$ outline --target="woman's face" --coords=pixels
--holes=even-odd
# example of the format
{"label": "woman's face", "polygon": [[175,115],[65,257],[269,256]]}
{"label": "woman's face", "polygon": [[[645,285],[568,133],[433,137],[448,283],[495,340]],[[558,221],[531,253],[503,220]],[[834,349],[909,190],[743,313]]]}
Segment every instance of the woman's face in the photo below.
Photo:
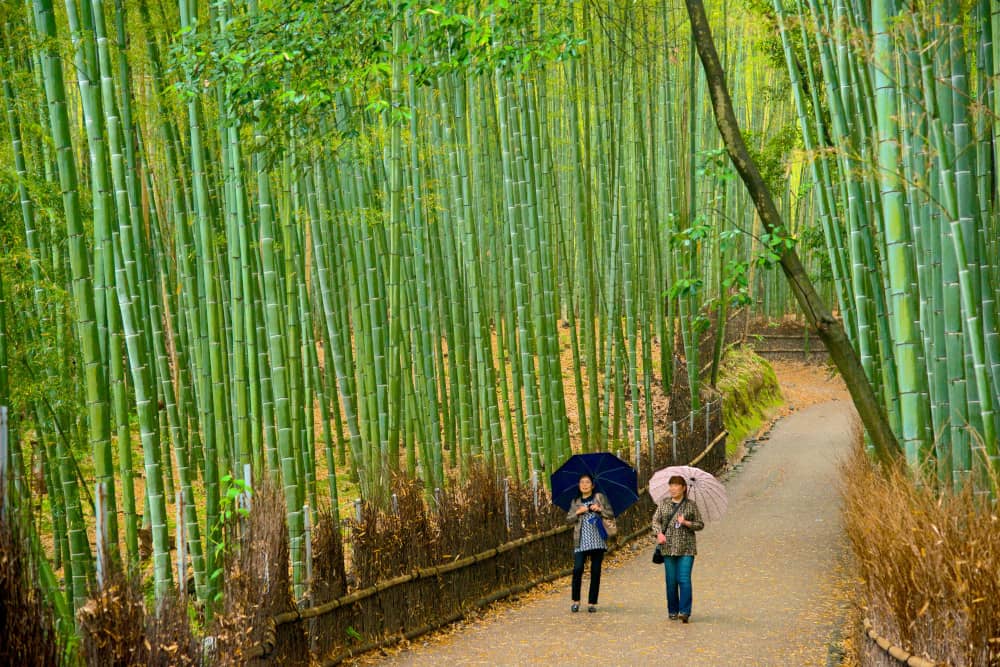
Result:
{"label": "woman's face", "polygon": [[588,477],[581,477],[579,481],[579,490],[583,496],[589,496],[593,488],[593,484],[592,480]]}
{"label": "woman's face", "polygon": [[680,499],[683,495],[685,491],[685,485],[676,482],[669,484],[669,492],[671,497],[675,500]]}

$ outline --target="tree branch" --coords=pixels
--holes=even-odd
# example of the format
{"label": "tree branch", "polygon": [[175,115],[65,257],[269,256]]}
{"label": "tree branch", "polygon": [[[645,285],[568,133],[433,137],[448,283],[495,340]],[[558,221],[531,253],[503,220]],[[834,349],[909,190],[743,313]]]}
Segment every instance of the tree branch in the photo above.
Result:
{"label": "tree branch", "polygon": [[[841,322],[828,310],[809,279],[794,248],[786,248],[779,262],[801,308],[823,342],[844,379],[863,424],[872,440],[878,459],[884,463],[895,462],[899,456],[899,446],[854,349],[851,345]],[[685,0],[694,40],[704,69],[717,126],[723,138],[728,154],[749,192],[765,229],[773,234],[784,224],[770,192],[748,150],[742,137],[702,0]]]}

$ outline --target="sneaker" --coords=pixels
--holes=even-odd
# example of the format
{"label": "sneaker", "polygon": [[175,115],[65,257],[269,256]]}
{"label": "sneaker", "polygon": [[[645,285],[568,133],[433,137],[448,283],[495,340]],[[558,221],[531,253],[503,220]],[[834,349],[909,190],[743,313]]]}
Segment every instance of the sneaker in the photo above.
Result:
{"label": "sneaker", "polygon": [[594,613],[597,611],[597,607],[594,605],[589,605],[588,608],[588,612],[590,613]]}
{"label": "sneaker", "polygon": [[571,605],[571,612],[575,613],[579,611],[580,606],[579,603],[575,602]]}
{"label": "sneaker", "polygon": [[669,620],[677,620],[678,618],[678,614],[669,614],[668,616]]}
{"label": "sneaker", "polygon": [[687,614],[679,614],[679,619],[680,619],[682,623],[687,624],[689,621],[689,615]]}

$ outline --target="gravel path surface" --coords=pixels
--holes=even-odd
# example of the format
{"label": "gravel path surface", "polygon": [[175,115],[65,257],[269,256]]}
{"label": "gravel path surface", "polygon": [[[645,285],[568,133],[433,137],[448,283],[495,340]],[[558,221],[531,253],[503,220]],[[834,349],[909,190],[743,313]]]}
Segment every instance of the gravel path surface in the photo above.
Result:
{"label": "gravel path surface", "polygon": [[662,567],[650,563],[652,541],[640,540],[625,551],[631,553],[603,573],[600,610],[595,614],[569,612],[569,578],[531,601],[502,609],[487,622],[477,623],[446,636],[416,642],[379,662],[386,665],[551,665],[590,664],[610,665],[799,666],[828,664],[829,644],[843,618],[843,571],[840,564],[847,547],[839,522],[838,464],[850,448],[854,410],[848,400],[832,400],[802,409],[783,418],[730,476],[727,483],[730,499],[729,513],[719,523],[709,524],[699,535],[699,551],[693,571],[694,603],[690,624],[667,620]]}

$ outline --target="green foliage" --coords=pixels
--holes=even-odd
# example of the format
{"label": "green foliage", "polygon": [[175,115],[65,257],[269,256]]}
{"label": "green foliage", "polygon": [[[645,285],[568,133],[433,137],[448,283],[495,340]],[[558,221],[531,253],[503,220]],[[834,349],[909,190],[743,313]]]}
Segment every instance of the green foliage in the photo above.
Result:
{"label": "green foliage", "polygon": [[[771,70],[778,73],[778,79],[771,85],[756,91],[766,105],[784,105],[789,99],[789,87],[791,83],[786,64],[784,49],[772,0],[745,0],[743,5],[757,23],[768,27],[760,32],[753,44],[754,51],[763,57]],[[784,0],[786,23],[789,27],[788,37],[805,95],[805,102],[809,113],[813,113],[812,91],[809,87],[807,64],[811,63],[813,80],[822,81],[821,62],[815,40],[804,45],[799,24],[798,9],[806,4],[797,0]],[[816,91],[820,107],[819,112],[825,119],[825,126],[829,127],[829,106],[826,102],[826,90],[821,84]],[[807,21],[805,28],[807,34],[815,32],[815,26]],[[805,50],[809,49],[808,60]]]}
{"label": "green foliage", "polygon": [[[209,576],[210,581],[214,582],[223,576],[226,557],[236,545],[236,523],[249,515],[249,510],[241,505],[240,498],[249,498],[252,494],[252,488],[243,480],[227,474],[220,479],[221,495],[218,520],[215,526],[215,531],[220,537],[214,548],[214,562],[219,565]],[[216,603],[222,599],[221,586],[217,586]]]}
{"label": "green foliage", "polygon": [[769,134],[762,147],[759,140],[753,133],[748,131],[744,133],[744,138],[750,154],[756,163],[764,180],[772,194],[778,196],[785,190],[788,178],[787,173],[787,163],[789,155],[793,150],[801,145],[801,134],[794,121],[790,121],[778,130]]}
{"label": "green foliage", "polygon": [[763,247],[761,251],[754,260],[757,265],[763,268],[770,268],[777,264],[785,252],[794,248],[796,243],[796,238],[790,234],[783,226],[778,226],[772,231],[764,231],[761,235],[759,239]]}
{"label": "green foliage", "polygon": [[805,225],[800,232],[800,241],[803,247],[808,250],[810,258],[810,277],[813,281],[829,283],[833,280],[832,267],[829,254],[826,250],[826,241],[822,228],[818,226],[811,226]]}
{"label": "green foliage", "polygon": [[727,151],[724,147],[718,149],[702,151],[698,155],[701,160],[701,164],[698,170],[698,175],[724,182],[734,179],[736,175]]}
{"label": "green foliage", "polygon": [[220,512],[219,519],[220,525],[227,525],[235,518],[244,518],[250,513],[247,509],[239,506],[240,497],[249,498],[252,494],[252,490],[249,484],[245,481],[228,474],[222,477],[220,481],[223,493],[220,502]]}
{"label": "green foliage", "polygon": [[[785,57],[777,22],[777,17],[771,0],[744,0],[744,7],[756,21],[773,27],[773,30],[762,31],[761,37],[754,45],[755,50],[764,56],[771,67],[774,71],[787,73],[785,65]],[[784,84],[789,83],[786,78]]]}
{"label": "green foliage", "polygon": [[[229,99],[225,114],[255,124],[264,135],[272,138],[293,128],[307,136],[308,130],[323,127],[329,132],[328,121],[336,113],[338,131],[347,137],[359,134],[364,112],[379,114],[389,110],[392,122],[408,122],[409,113],[398,100],[389,100],[389,84],[394,57],[403,59],[404,70],[423,85],[449,72],[482,73],[499,69],[525,71],[540,63],[574,56],[583,41],[570,34],[565,5],[549,2],[546,31],[540,34],[535,25],[538,7],[534,4],[499,0],[478,7],[457,1],[399,0],[294,0],[284,3],[266,4],[253,14],[244,7],[220,22],[181,30],[172,49],[172,67],[179,81],[178,88],[184,95],[200,95],[210,86],[223,85]],[[398,52],[394,52],[393,27],[410,24]]]}
{"label": "green foliage", "polygon": [[729,304],[736,307],[746,306],[752,304],[754,300],[749,291],[749,263],[744,261],[730,260],[725,265],[722,284],[728,295]]}
{"label": "green foliage", "polygon": [[672,233],[670,239],[671,248],[680,248],[690,252],[696,251],[699,243],[705,240],[709,237],[712,228],[708,223],[704,216],[698,216],[689,227],[677,231]]}
{"label": "green foliage", "polygon": [[[40,281],[36,284],[32,276],[31,259],[26,243],[15,174],[8,168],[0,171],[0,249],[0,272],[3,276],[7,315],[6,324],[8,338],[17,343],[8,346],[10,400],[12,405],[31,405],[46,399],[54,408],[61,404],[75,402],[73,373],[50,373],[45,370],[66,367],[65,358],[73,359],[65,345],[75,345],[75,340],[56,340],[57,327],[44,325],[39,319],[39,312],[51,322],[67,317],[70,296],[59,266],[40,265]],[[38,204],[34,212],[42,227],[38,232],[39,237],[50,243],[47,232],[51,227],[47,221],[54,211],[46,207],[54,202],[44,194],[52,188],[29,187]],[[71,362],[70,371],[76,366]]]}
{"label": "green foliage", "polygon": [[698,293],[704,285],[704,280],[700,278],[679,278],[673,283],[668,291],[669,298],[685,298]]}

